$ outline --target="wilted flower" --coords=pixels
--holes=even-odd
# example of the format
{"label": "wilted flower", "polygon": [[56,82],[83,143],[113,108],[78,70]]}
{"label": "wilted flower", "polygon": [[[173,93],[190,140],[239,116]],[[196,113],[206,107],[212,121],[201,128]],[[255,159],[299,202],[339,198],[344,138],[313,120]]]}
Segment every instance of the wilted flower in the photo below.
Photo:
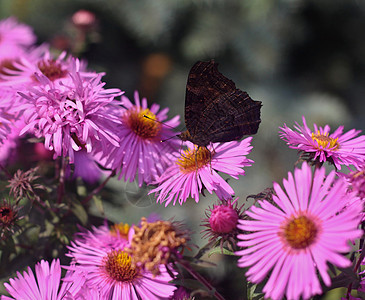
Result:
{"label": "wilted flower", "polygon": [[9,184],[10,192],[14,197],[15,199],[19,200],[24,197],[26,197],[31,200],[41,201],[41,200],[35,191],[35,189],[45,189],[44,186],[35,182],[40,176],[36,174],[38,170],[38,167],[29,169],[28,171],[17,170],[12,179],[9,180]]}
{"label": "wilted flower", "polygon": [[19,208],[15,205],[11,204],[10,200],[4,199],[3,198],[0,202],[0,238],[3,239],[7,236],[8,233],[13,233],[16,222],[19,218],[18,212]]}
{"label": "wilted flower", "polygon": [[266,200],[258,201],[260,207],[253,206],[246,213],[251,219],[239,220],[238,228],[245,232],[238,235],[238,246],[245,248],[235,253],[240,257],[238,265],[243,268],[249,268],[245,275],[251,283],[258,283],[264,280],[269,273],[269,278],[263,289],[266,298],[279,299],[285,296],[289,299],[307,299],[322,291],[318,276],[320,275],[325,285],[330,287],[331,279],[327,271],[328,269],[327,262],[341,268],[350,267],[352,262],[342,254],[351,250],[349,243],[362,236],[362,230],[358,229],[361,216],[362,206],[354,194],[347,193],[347,183],[343,180],[335,180],[335,170],[325,177],[325,168],[316,169],[313,177],[311,167],[304,162],[302,168],[288,174],[288,179],[283,181],[285,191],[275,182],[274,189],[276,193],[272,195],[275,206]]}
{"label": "wilted flower", "polygon": [[171,262],[175,262],[180,253],[187,245],[189,238],[186,231],[182,230],[178,224],[173,222],[160,220],[153,222],[148,222],[146,218],[142,218],[141,223],[139,227],[135,226],[133,227],[134,233],[132,236],[129,247],[126,248],[126,252],[132,254],[132,264],[139,268],[149,271],[156,276],[160,274],[162,265],[168,266]]}
{"label": "wilted flower", "polygon": [[343,133],[344,126],[340,126],[336,131],[330,134],[330,127],[327,125],[322,128],[314,124],[314,131],[311,131],[307,125],[303,115],[303,126],[300,126],[297,122],[294,128],[298,131],[294,131],[285,124],[280,129],[280,137],[287,142],[290,148],[297,149],[303,153],[306,153],[309,157],[309,161],[322,163],[328,161],[334,164],[337,169],[341,169],[341,165],[353,165],[357,167],[365,162],[365,135],[358,136],[361,131],[353,129],[345,133]]}

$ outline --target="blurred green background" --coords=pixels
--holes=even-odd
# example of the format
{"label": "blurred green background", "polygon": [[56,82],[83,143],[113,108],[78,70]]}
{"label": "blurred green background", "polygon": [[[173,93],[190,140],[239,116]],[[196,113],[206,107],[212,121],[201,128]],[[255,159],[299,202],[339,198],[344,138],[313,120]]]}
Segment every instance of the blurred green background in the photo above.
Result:
{"label": "blurred green background", "polygon": [[[330,124],[334,130],[338,125],[345,125],[345,131],[354,128],[365,130],[364,106],[365,84],[365,1],[345,0],[306,1],[302,0],[250,0],[244,1],[226,0],[137,0],[61,0],[57,1],[37,0],[0,0],[0,18],[16,15],[19,20],[32,26],[38,38],[38,43],[48,42],[56,48],[68,50],[88,60],[90,68],[107,73],[104,79],[109,87],[119,87],[131,98],[135,89],[151,103],[156,102],[170,109],[169,117],[179,114],[183,120],[179,130],[184,130],[184,103],[187,75],[192,65],[198,60],[209,60],[213,58],[219,63],[219,70],[225,75],[235,81],[237,87],[248,92],[253,99],[263,101],[262,121],[258,134],[253,137],[254,148],[249,156],[256,164],[246,169],[246,176],[230,181],[242,204],[248,195],[259,193],[275,181],[281,182],[297,161],[296,151],[288,149],[278,136],[278,127],[285,123],[290,126],[304,115],[309,126],[315,122],[320,125]],[[200,239],[200,221],[204,216],[204,210],[215,202],[214,196],[202,197],[198,205],[192,200],[183,206],[165,207],[154,203],[153,195],[147,195],[148,189],[138,189],[135,184],[113,181],[108,185],[118,191],[113,200],[105,204],[105,215],[114,222],[138,223],[140,217],[155,212],[166,217],[184,221],[194,232],[194,242],[200,245],[206,243]],[[227,274],[243,273],[230,264],[223,264],[209,276],[220,285],[237,292],[226,298],[236,299],[243,290],[239,277]],[[85,9],[95,14],[96,22],[87,30],[85,43],[80,43],[80,36],[71,20],[74,13],[81,9]],[[214,258],[219,264],[222,258],[216,254]],[[95,209],[95,214],[101,214]]]}

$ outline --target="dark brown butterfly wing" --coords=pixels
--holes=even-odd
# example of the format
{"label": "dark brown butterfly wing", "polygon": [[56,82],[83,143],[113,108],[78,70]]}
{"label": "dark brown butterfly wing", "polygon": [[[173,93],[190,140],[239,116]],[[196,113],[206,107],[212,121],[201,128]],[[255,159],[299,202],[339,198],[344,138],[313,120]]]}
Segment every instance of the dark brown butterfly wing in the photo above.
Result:
{"label": "dark brown butterfly wing", "polygon": [[206,62],[202,62],[200,61],[195,64],[190,71],[187,82],[185,102],[185,121],[187,129],[192,136],[195,136],[200,129],[197,125],[199,122],[207,107],[211,102],[214,99],[225,93],[235,90],[235,86],[234,82],[223,76],[217,69],[217,65],[214,61]]}
{"label": "dark brown butterfly wing", "polygon": [[185,121],[187,129],[190,134],[190,141],[200,146],[205,146],[212,142],[226,142],[240,139],[245,135],[256,134],[260,123],[260,114],[261,102],[252,100],[247,93],[236,88],[234,82],[221,74],[217,68],[217,64],[213,61],[208,62],[197,62],[191,70],[188,79],[185,103]]}

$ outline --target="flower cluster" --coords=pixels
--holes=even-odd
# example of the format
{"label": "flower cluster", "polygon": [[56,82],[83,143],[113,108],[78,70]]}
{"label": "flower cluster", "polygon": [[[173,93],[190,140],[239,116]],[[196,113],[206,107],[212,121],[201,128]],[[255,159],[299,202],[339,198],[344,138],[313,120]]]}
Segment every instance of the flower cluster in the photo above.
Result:
{"label": "flower cluster", "polygon": [[[243,269],[251,298],[288,299],[292,300],[307,299],[339,286],[347,288],[346,299],[356,299],[364,294],[365,278],[361,266],[365,264],[362,242],[365,214],[365,136],[355,129],[344,132],[343,125],[331,133],[329,125],[322,127],[315,124],[313,132],[307,125],[305,117],[291,129],[285,124],[280,128],[279,135],[289,147],[300,152],[298,164],[281,185],[275,182],[256,195],[248,195],[255,201],[240,203],[224,174],[238,180],[254,162],[247,157],[252,150],[252,137],[220,143],[210,143],[203,147],[176,139],[179,135],[173,131],[180,123],[178,115],[168,120],[168,108],[161,109],[158,104],[151,104],[135,90],[133,102],[118,88],[107,88],[103,78],[105,74],[90,70],[86,62],[65,52],[55,56],[49,45],[36,46],[32,29],[12,17],[0,22],[0,186],[9,194],[0,199],[0,249],[3,269],[11,266],[11,274],[4,284],[7,295],[2,295],[0,300],[21,299],[27,300],[146,299],[189,299],[193,297],[225,299],[200,272],[203,268],[203,255],[208,252],[207,259],[214,254],[237,256],[234,266],[240,277]],[[194,257],[186,255],[192,245],[192,233],[180,220],[143,217],[137,226],[121,223],[111,225],[101,204],[113,187],[98,195],[113,176],[120,180],[136,182],[136,186],[152,185],[149,194],[154,194],[157,204],[182,205],[192,198],[192,205],[198,205],[205,191],[218,196],[218,201],[206,210],[202,222],[202,238],[209,238],[208,244],[199,249]],[[71,20],[84,34],[96,26],[95,14],[81,10]],[[39,259],[33,270],[29,266],[23,273],[15,272],[22,256],[28,255]],[[98,208],[105,219],[102,226],[93,226],[102,222],[91,210]],[[38,165],[20,171],[17,166],[35,161]],[[101,174],[107,174],[106,180],[98,184]],[[344,167],[350,169],[348,174],[337,172]],[[27,153],[22,161],[18,152]],[[33,144],[32,152],[26,147]],[[328,162],[332,170],[325,167]]]}
{"label": "flower cluster", "polygon": [[[43,299],[72,299],[76,300],[91,299],[165,299],[173,295],[176,287],[168,282],[172,280],[164,265],[160,265],[159,272],[157,276],[141,268],[135,267],[132,263],[134,251],[126,251],[134,237],[133,232],[128,224],[116,224],[109,228],[106,224],[99,227],[94,227],[91,231],[85,230],[79,232],[69,248],[69,255],[72,259],[70,266],[64,266],[67,272],[61,283],[61,268],[59,259],[53,260],[50,267],[48,262],[42,261],[35,266],[37,282],[32,271],[28,266],[28,271],[22,275],[18,272],[16,277],[5,284],[6,289],[11,296],[2,296],[1,300],[20,299],[28,300]],[[161,230],[155,233],[165,234]]]}

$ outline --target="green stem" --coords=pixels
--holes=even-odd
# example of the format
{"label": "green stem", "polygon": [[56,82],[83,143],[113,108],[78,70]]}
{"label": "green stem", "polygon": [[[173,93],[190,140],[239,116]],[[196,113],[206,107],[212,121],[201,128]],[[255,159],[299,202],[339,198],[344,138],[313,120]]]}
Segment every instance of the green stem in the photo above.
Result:
{"label": "green stem", "polygon": [[189,263],[183,260],[181,260],[180,259],[179,264],[183,267],[196,279],[200,282],[206,287],[207,287],[210,292],[217,298],[215,299],[224,300],[226,299],[202,276],[194,270],[191,267]]}
{"label": "green stem", "polygon": [[96,188],[83,200],[82,199],[82,204],[84,205],[88,203],[92,198],[93,196],[97,194],[102,190],[112,176],[113,177],[116,173],[114,169],[107,178]]}

